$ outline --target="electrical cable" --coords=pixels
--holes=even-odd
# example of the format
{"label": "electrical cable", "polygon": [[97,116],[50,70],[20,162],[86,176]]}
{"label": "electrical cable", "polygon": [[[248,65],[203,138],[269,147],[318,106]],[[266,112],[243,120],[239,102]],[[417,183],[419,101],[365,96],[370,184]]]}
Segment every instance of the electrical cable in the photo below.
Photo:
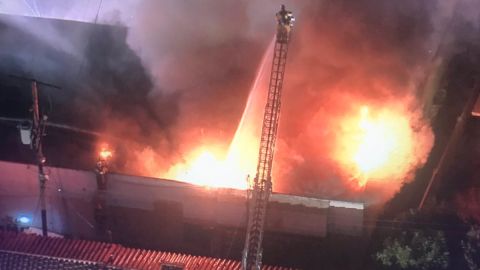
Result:
{"label": "electrical cable", "polygon": [[23,1],[25,4],[30,10],[34,16],[38,16],[38,15],[32,7],[28,2],[27,0],[23,0]]}

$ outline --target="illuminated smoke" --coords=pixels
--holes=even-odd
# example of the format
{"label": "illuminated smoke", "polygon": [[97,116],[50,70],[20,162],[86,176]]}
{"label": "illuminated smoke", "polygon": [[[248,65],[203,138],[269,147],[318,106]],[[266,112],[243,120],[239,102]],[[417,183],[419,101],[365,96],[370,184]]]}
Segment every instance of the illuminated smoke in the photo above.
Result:
{"label": "illuminated smoke", "polygon": [[[298,22],[287,71],[280,135],[284,148],[279,150],[280,163],[276,168],[276,190],[316,194],[332,197],[345,197],[356,191],[355,183],[365,184],[365,178],[383,181],[391,194],[399,188],[402,182],[412,180],[412,173],[425,162],[433,142],[433,136],[429,128],[428,120],[423,119],[421,104],[415,99],[418,94],[416,87],[429,60],[428,47],[432,42],[430,38],[434,30],[431,20],[436,7],[433,3],[424,1],[408,1],[400,3],[371,1],[351,3],[336,1],[314,6],[304,12]],[[384,141],[378,141],[376,146],[372,143],[362,150],[358,150],[357,137],[366,131],[361,128],[360,110],[366,106],[379,117],[390,118],[376,129],[392,132],[398,127],[394,136],[378,135],[384,140],[400,140],[412,143],[393,143],[397,149],[390,149],[389,152],[400,152],[399,162],[387,162],[368,176],[358,168],[359,164],[371,158],[379,150],[371,147],[385,148]],[[358,151],[364,152],[361,158],[356,156]],[[372,187],[376,183],[369,183],[366,188]]]}
{"label": "illuminated smoke", "polygon": [[[366,1],[356,7],[340,2],[324,4],[311,4],[299,13],[299,22],[297,26],[287,69],[284,104],[281,127],[275,168],[274,189],[278,191],[320,194],[327,196],[346,195],[352,191],[352,181],[363,187],[370,180],[387,182],[390,192],[395,191],[403,181],[410,180],[415,169],[424,163],[432,145],[433,137],[426,120],[422,118],[421,105],[416,100],[417,93],[415,87],[428,60],[427,45],[433,42],[428,38],[433,31],[430,14],[435,6],[424,2],[410,2],[406,7],[393,4],[380,4]],[[373,112],[382,115],[380,126],[376,124],[376,131],[389,130],[390,134],[374,134],[379,148],[386,147],[383,140],[391,140],[388,156],[383,157],[381,168],[368,174],[358,172],[358,168],[349,163],[356,161],[357,165],[370,158],[366,153],[375,145],[364,145],[360,157],[354,153],[358,147],[354,142],[359,130],[355,130],[356,123],[348,118],[356,118],[358,108],[369,106]],[[197,29],[207,29],[207,38],[209,25],[201,22],[191,35],[178,40],[166,34],[160,44],[166,43],[169,49],[173,41],[176,49],[166,55],[175,62],[162,62],[163,58],[153,60],[153,68],[171,84],[171,89],[188,89],[182,67],[195,67],[198,59],[197,50],[191,50],[189,39],[203,40],[204,36],[198,37]],[[238,135],[242,133],[254,133],[252,123],[259,127],[261,123],[262,96],[253,91],[253,99],[256,104],[256,112],[246,111],[242,123],[251,127],[240,127],[233,140],[243,139],[241,146],[243,153],[237,153],[241,160],[257,161],[255,136]],[[204,164],[204,159],[188,158],[176,165],[184,167],[183,177],[188,178],[188,171],[197,171],[198,164]],[[197,141],[183,150],[187,153],[198,152],[197,148],[209,149],[217,137],[206,135],[214,141]],[[202,18],[202,8],[186,8],[196,18]],[[231,32],[240,33],[239,29],[218,33],[224,39],[233,39]],[[186,48],[188,55],[177,60],[175,52]],[[374,18],[368,17],[373,8],[384,17]],[[214,65],[212,74],[222,76],[224,72]],[[164,33],[169,16],[156,32]],[[210,49],[212,43],[218,42],[215,37],[207,39]],[[223,167],[214,163],[211,159],[212,168]],[[190,130],[195,125],[189,125],[182,130]],[[259,93],[267,92],[264,84]],[[372,26],[378,33],[369,31]],[[204,157],[205,153],[192,155]],[[251,175],[255,173],[249,165]],[[262,80],[268,79],[268,72]],[[204,78],[197,76],[201,83]],[[395,129],[395,123],[401,126]],[[189,75],[197,70],[190,70]],[[351,139],[352,143],[345,143]]]}

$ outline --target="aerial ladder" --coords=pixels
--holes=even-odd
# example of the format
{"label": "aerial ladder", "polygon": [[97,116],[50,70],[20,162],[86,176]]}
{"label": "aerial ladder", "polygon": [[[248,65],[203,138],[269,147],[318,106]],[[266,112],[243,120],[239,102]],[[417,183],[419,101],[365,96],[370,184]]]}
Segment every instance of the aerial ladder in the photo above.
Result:
{"label": "aerial ladder", "polygon": [[277,30],[275,39],[272,68],[271,72],[267,99],[267,103],[265,108],[261,134],[261,138],[257,170],[251,189],[247,192],[248,211],[247,230],[245,244],[242,261],[242,266],[244,270],[260,270],[262,263],[262,243],[267,206],[272,189],[271,173],[280,112],[282,86],[285,72],[288,44],[293,24],[295,20],[291,12],[286,10],[283,4],[280,11],[276,14],[277,24]]}

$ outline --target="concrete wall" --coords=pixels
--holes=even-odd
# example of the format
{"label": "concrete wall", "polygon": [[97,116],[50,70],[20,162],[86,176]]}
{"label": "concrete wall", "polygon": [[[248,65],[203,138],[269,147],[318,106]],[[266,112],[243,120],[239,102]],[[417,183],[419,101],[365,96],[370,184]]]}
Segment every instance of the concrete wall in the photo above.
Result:
{"label": "concrete wall", "polygon": [[[183,241],[187,224],[211,228],[219,227],[241,229],[245,228],[246,214],[246,191],[227,189],[211,189],[175,181],[116,174],[109,174],[106,196],[107,212],[107,222],[112,232],[112,237],[133,245],[144,241],[161,242],[170,247]],[[272,194],[265,230],[277,233],[318,237],[323,237],[330,233],[350,235],[358,235],[362,233],[363,215],[363,204],[333,201],[282,194]],[[47,206],[49,230],[61,234],[65,234],[80,238],[95,238],[94,200],[97,189],[96,178],[93,172],[48,167],[47,171],[49,175],[47,187]],[[41,227],[38,193],[37,166],[6,162],[0,162],[0,217],[8,216],[17,217],[24,215],[32,218],[32,226]]]}

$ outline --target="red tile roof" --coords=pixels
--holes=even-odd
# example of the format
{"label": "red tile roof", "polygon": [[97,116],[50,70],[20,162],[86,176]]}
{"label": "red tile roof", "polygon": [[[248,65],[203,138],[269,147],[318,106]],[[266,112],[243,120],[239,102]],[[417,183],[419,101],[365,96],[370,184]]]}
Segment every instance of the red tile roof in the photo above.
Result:
{"label": "red tile roof", "polygon": [[10,251],[0,251],[0,269],[21,269],[25,270],[36,269],[59,270],[71,269],[82,270],[125,270],[124,268],[109,266],[99,263],[63,258],[53,257]]}
{"label": "red tile roof", "polygon": [[[127,248],[117,244],[80,240],[76,240],[47,237],[43,237],[36,235],[11,232],[0,232],[0,250],[5,250],[47,256],[95,262],[128,269],[160,269],[160,266],[164,264],[181,266],[185,269],[197,269],[208,270],[212,269],[237,270],[241,270],[241,265],[239,261],[232,260],[189,255],[174,253],[131,248]],[[291,268],[264,265],[261,270],[286,270]]]}

